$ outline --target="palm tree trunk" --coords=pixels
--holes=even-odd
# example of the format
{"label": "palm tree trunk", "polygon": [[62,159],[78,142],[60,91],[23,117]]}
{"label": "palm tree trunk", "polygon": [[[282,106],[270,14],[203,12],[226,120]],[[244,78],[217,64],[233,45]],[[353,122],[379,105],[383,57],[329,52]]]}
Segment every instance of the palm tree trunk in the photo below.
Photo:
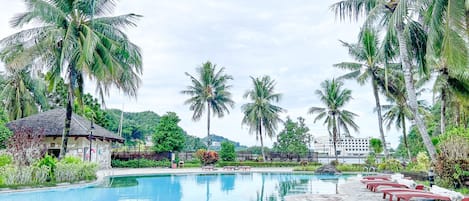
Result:
{"label": "palm tree trunk", "polygon": [[440,133],[443,134],[445,133],[446,127],[445,129],[446,119],[446,91],[443,89],[441,89],[441,98],[440,115]]}
{"label": "palm tree trunk", "polygon": [[413,114],[416,125],[423,140],[423,142],[426,147],[432,161],[435,162],[436,160],[436,150],[434,146],[431,141],[430,137],[425,126],[424,122],[419,114],[416,93],[413,81],[412,63],[411,62],[408,53],[408,49],[407,42],[404,36],[404,29],[402,25],[396,25],[397,33],[397,39],[398,37],[400,56],[404,75],[404,79],[406,88],[407,98],[409,106]]}
{"label": "palm tree trunk", "polygon": [[335,115],[334,114],[334,118],[333,122],[334,120],[333,124],[334,122],[333,129],[333,141],[334,153],[336,162],[338,163],[337,147],[337,123]]}
{"label": "palm tree trunk", "polygon": [[403,136],[405,148],[406,148],[409,160],[412,160],[412,158],[410,150],[408,144],[406,131],[406,127],[405,118],[402,118],[402,124]]}
{"label": "palm tree trunk", "polygon": [[211,150],[210,149],[211,142],[210,133],[210,102],[207,102],[207,151]]}
{"label": "palm tree trunk", "polygon": [[263,144],[262,129],[262,120],[259,124],[259,134],[261,145],[261,149],[262,157],[263,161],[261,162],[265,162],[265,153]]}
{"label": "palm tree trunk", "polygon": [[373,71],[372,78],[372,83],[373,91],[375,99],[375,102],[377,110],[378,119],[380,135],[383,146],[385,158],[387,158],[389,157],[389,153],[387,147],[383,129],[383,122],[381,110],[380,100],[378,92],[377,79]]}
{"label": "palm tree trunk", "polygon": [[[66,108],[66,115],[64,128],[62,136],[62,143],[60,152],[59,157],[59,159],[65,157],[67,150],[68,143],[68,139],[70,132],[72,115],[73,111],[73,107],[74,95],[73,96],[74,91],[73,87],[73,83],[71,81],[68,85],[68,98]],[[72,77],[72,72],[70,69],[70,75],[68,76]]]}

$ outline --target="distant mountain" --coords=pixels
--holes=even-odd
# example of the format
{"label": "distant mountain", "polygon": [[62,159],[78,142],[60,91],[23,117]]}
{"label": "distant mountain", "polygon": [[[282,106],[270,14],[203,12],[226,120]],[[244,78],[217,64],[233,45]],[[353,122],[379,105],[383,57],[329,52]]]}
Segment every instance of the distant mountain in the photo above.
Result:
{"label": "distant mountain", "polygon": [[[222,136],[216,135],[217,134],[212,134],[211,133],[210,138],[212,142],[211,149],[215,150],[219,150],[222,142],[228,141],[229,142],[235,145],[235,148],[236,150],[245,149],[247,148],[247,146],[241,145],[239,142],[233,141],[229,139]],[[205,144],[207,141],[207,136],[201,139]]]}
{"label": "distant mountain", "polygon": [[[123,112],[122,137],[126,138],[126,144],[134,144],[136,139],[140,140],[145,141],[155,132],[156,126],[159,122],[160,117],[157,113],[150,111],[146,111],[142,112]],[[121,117],[121,110],[117,109],[105,109],[106,114],[106,118],[110,124],[106,128],[111,131],[118,133],[119,126]]]}

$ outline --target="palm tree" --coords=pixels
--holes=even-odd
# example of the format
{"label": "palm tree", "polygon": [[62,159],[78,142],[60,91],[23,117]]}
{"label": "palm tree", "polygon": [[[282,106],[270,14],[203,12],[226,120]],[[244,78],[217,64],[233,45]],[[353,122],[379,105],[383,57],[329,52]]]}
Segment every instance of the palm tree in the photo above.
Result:
{"label": "palm tree", "polygon": [[46,89],[45,84],[42,79],[36,76],[32,75],[31,69],[27,67],[19,69],[6,67],[6,76],[4,81],[1,85],[2,89],[0,96],[2,100],[1,104],[8,114],[10,120],[14,120],[38,113],[40,111],[47,109],[47,99],[45,95]]}
{"label": "palm tree", "polygon": [[136,26],[135,22],[141,16],[133,14],[110,17],[105,17],[115,5],[115,1],[105,0],[72,0],[68,1],[54,0],[49,1],[43,0],[25,0],[28,11],[17,15],[11,20],[11,26],[20,28],[31,22],[39,22],[40,26],[20,31],[1,40],[0,45],[3,54],[9,54],[21,51],[10,63],[14,66],[21,66],[26,63],[30,63],[37,67],[46,67],[49,72],[47,78],[52,88],[63,75],[67,83],[67,102],[64,129],[60,158],[66,154],[72,114],[75,96],[80,102],[84,87],[85,77],[95,82],[97,91],[102,99],[108,94],[111,87],[116,87],[129,96],[136,96],[137,90],[140,84],[139,76],[142,71],[141,53],[139,47],[132,43],[122,29],[131,26]]}
{"label": "palm tree", "polygon": [[277,127],[278,123],[282,121],[279,116],[280,113],[284,111],[284,109],[273,104],[279,102],[281,98],[281,94],[274,91],[276,85],[275,81],[268,76],[262,76],[264,77],[257,78],[251,77],[253,88],[249,90],[244,94],[244,98],[249,98],[251,102],[244,104],[241,108],[244,114],[242,124],[249,126],[249,131],[252,133],[256,133],[256,139],[260,139],[261,145],[261,150],[263,161],[266,161],[264,148],[263,143],[263,128],[264,130],[264,134],[270,138],[274,137]]}
{"label": "palm tree", "polygon": [[398,50],[400,57],[404,79],[408,104],[413,114],[416,125],[432,160],[436,161],[436,149],[432,143],[423,119],[418,112],[418,108],[417,97],[414,82],[414,73],[418,70],[413,67],[415,62],[422,73],[428,73],[425,60],[426,48],[426,35],[422,26],[416,21],[414,16],[418,16],[424,10],[428,9],[427,5],[423,2],[410,0],[391,0],[387,1],[371,0],[344,0],[332,5],[332,8],[342,21],[347,18],[358,19],[361,14],[367,15],[365,23],[367,26],[376,25],[380,26],[386,29],[385,44],[388,48],[384,51],[393,51],[391,47],[393,43],[397,43]]}
{"label": "palm tree", "polygon": [[466,86],[469,81],[469,73],[467,72],[469,49],[466,42],[468,38],[467,32],[469,24],[466,17],[466,8],[463,1],[445,0],[434,0],[431,7],[427,11],[425,17],[425,21],[428,26],[428,44],[427,48],[429,54],[428,59],[438,75],[434,84],[434,93],[439,94],[439,99],[441,104],[440,111],[440,133],[444,133],[446,129],[446,111],[448,103],[454,98],[461,99],[468,98],[469,90]]}
{"label": "palm tree", "polygon": [[315,93],[319,98],[321,102],[325,107],[311,107],[308,112],[311,114],[317,114],[313,122],[324,119],[324,124],[326,124],[329,132],[332,136],[335,155],[336,161],[338,161],[337,150],[337,142],[340,137],[340,129],[343,129],[343,134],[350,135],[349,126],[356,132],[358,132],[359,128],[357,124],[354,122],[354,118],[358,115],[342,108],[352,99],[351,93],[352,91],[348,89],[343,89],[343,82],[333,79],[331,80],[326,80],[321,83],[322,90],[316,90]]}
{"label": "palm tree", "polygon": [[380,135],[385,157],[389,156],[383,129],[383,123],[381,107],[378,89],[379,76],[384,73],[384,57],[380,50],[379,38],[377,31],[369,27],[365,27],[360,33],[359,42],[356,44],[351,44],[341,41],[342,44],[348,49],[349,53],[357,62],[341,62],[333,66],[351,71],[353,71],[341,77],[347,79],[355,79],[360,85],[364,85],[370,79],[375,100]]}
{"label": "palm tree", "polygon": [[207,107],[207,150],[209,150],[211,142],[210,137],[210,116],[212,111],[214,116],[223,117],[225,113],[229,113],[229,107],[233,108],[234,102],[231,98],[231,94],[230,90],[232,86],[228,84],[228,81],[233,79],[231,75],[224,74],[224,67],[222,67],[217,71],[217,66],[208,61],[198,68],[197,69],[198,79],[186,72],[186,74],[191,80],[192,85],[187,86],[187,89],[181,92],[190,96],[191,97],[184,102],[190,105],[190,110],[194,112],[192,118],[196,121],[200,120],[201,116]]}

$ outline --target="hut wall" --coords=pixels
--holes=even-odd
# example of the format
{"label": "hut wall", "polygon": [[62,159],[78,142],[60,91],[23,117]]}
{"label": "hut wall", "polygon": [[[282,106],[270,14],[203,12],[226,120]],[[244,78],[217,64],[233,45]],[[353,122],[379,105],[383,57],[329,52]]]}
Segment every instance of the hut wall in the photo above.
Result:
{"label": "hut wall", "polygon": [[[92,144],[91,157],[91,161],[99,164],[100,169],[104,169],[111,168],[111,142],[106,140],[93,139]],[[82,137],[77,138],[73,137],[69,137],[67,155],[74,156],[80,158],[85,161],[90,161],[90,153],[89,148],[90,142],[88,138]],[[59,152],[61,143],[61,138],[58,137],[54,139],[53,137],[46,137],[45,142],[49,152]]]}

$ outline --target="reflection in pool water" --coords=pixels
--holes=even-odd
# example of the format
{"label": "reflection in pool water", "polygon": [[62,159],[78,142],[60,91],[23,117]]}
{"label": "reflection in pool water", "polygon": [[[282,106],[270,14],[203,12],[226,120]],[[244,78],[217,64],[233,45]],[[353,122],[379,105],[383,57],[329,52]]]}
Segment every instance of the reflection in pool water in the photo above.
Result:
{"label": "reflection in pool water", "polygon": [[109,179],[105,184],[92,187],[23,193],[5,194],[0,194],[0,201],[27,201],[31,200],[38,201],[57,201],[61,200],[72,201],[92,200],[97,201],[137,201],[198,201],[202,200],[209,201],[282,201],[286,195],[303,194],[336,194],[338,185],[346,181],[351,175],[336,176],[303,174],[273,173],[237,173],[235,174],[204,174],[198,175],[194,174],[182,175],[161,175],[134,177],[117,177]]}

